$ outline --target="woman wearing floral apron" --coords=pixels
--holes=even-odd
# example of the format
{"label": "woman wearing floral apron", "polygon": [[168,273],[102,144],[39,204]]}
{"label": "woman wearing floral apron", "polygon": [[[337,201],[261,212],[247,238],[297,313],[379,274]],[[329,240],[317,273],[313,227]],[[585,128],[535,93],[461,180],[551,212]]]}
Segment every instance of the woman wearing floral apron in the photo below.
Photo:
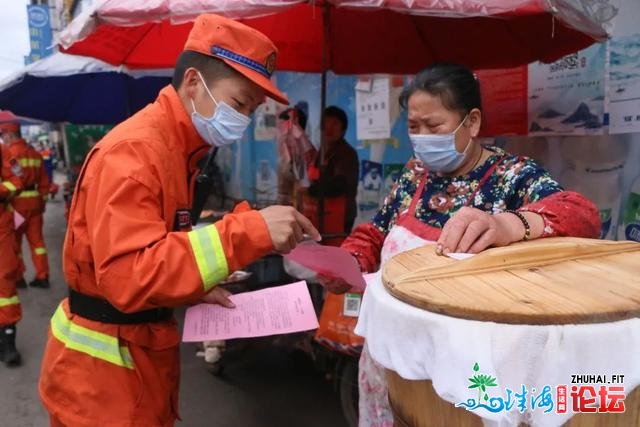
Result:
{"label": "woman wearing floral apron", "polygon": [[[363,272],[375,272],[393,255],[424,245],[428,242],[437,242],[436,251],[440,254],[451,252],[476,253],[492,246],[504,246],[517,241],[555,236],[598,237],[600,228],[600,220],[596,206],[578,193],[566,191],[541,167],[531,159],[511,155],[496,147],[484,147],[474,139],[479,133],[481,121],[480,85],[471,71],[456,64],[436,64],[417,74],[415,79],[402,93],[399,104],[408,111],[408,129],[415,155],[408,163],[382,207],[371,222],[359,225],[341,245],[355,256]],[[360,426],[393,426],[393,418],[389,406],[383,368],[370,358],[366,345],[360,360],[359,386],[360,392]],[[350,284],[325,276],[321,280],[331,292],[341,293],[349,290]]]}

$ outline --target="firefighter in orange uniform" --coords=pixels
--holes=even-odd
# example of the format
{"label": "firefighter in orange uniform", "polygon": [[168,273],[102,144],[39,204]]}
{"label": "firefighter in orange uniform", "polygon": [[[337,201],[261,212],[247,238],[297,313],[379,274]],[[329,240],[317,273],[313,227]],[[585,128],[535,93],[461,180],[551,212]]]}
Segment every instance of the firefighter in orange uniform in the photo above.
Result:
{"label": "firefighter in orange uniform", "polygon": [[85,160],[72,202],[63,256],[63,269],[71,294],[59,306],[51,319],[50,332],[41,370],[39,390],[53,426],[93,427],[98,426],[172,426],[178,417],[179,347],[180,337],[171,307],[203,301],[231,306],[227,291],[215,286],[232,272],[275,250],[285,254],[308,234],[319,240],[317,229],[292,207],[276,206],[253,212],[245,202],[218,222],[191,231],[190,213],[199,162],[211,148],[240,141],[257,106],[268,96],[286,104],[286,98],[270,81],[276,58],[276,48],[266,36],[240,23],[214,15],[201,15],[196,20],[176,65],[173,82],[162,90],[155,102],[115,128],[96,144]]}
{"label": "firefighter in orange uniform", "polygon": [[14,213],[9,202],[16,194],[22,190],[21,171],[19,163],[11,154],[6,144],[0,141],[0,358],[7,366],[16,366],[21,364],[21,356],[15,347],[16,333],[16,323],[22,318],[21,307],[16,291],[16,279],[18,272],[18,264],[16,242],[14,235]]}
{"label": "firefighter in orange uniform", "polygon": [[36,273],[35,278],[28,284],[32,287],[49,288],[49,269],[47,252],[43,235],[43,215],[48,197],[50,182],[45,170],[42,156],[21,137],[18,120],[17,122],[0,124],[3,140],[7,143],[12,154],[18,161],[23,171],[22,181],[24,186],[23,190],[14,197],[11,202],[14,209],[24,217],[25,221],[16,231],[19,265],[17,287],[27,287],[23,276],[26,270],[22,258],[22,236],[26,235]]}

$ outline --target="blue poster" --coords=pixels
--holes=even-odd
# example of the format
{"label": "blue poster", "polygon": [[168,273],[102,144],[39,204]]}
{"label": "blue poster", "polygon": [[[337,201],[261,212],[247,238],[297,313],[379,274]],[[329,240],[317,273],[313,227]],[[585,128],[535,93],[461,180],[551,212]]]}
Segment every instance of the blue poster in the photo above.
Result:
{"label": "blue poster", "polygon": [[27,5],[28,22],[30,39],[30,52],[29,56],[25,57],[25,62],[29,63],[34,62],[47,56],[53,53],[52,44],[53,46],[51,23],[48,5]]}
{"label": "blue poster", "polygon": [[604,72],[606,57],[606,44],[597,44],[588,48],[566,56],[551,64],[535,63],[529,65],[528,103],[529,109],[529,135],[587,135],[602,134],[604,125],[604,101],[605,95]]}
{"label": "blue poster", "polygon": [[609,93],[610,133],[625,133],[640,132],[640,30],[638,26],[638,20],[640,16],[640,3],[636,0],[620,0],[620,12],[616,19],[614,29],[610,43],[609,78]]}

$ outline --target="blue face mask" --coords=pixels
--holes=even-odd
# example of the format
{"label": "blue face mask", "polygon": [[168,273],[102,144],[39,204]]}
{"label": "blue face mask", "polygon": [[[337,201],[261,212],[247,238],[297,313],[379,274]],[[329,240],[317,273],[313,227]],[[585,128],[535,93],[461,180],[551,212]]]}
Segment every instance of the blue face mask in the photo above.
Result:
{"label": "blue face mask", "polygon": [[210,91],[199,71],[198,75],[204,85],[204,87],[216,106],[216,109],[211,117],[206,118],[196,111],[193,99],[191,99],[193,110],[191,115],[192,121],[198,133],[205,141],[211,145],[220,147],[234,143],[241,139],[251,121],[249,117],[237,111],[223,101],[217,102]]}
{"label": "blue face mask", "polygon": [[458,152],[455,146],[455,135],[467,118],[468,114],[452,133],[442,134],[409,134],[416,158],[422,162],[426,169],[430,171],[448,173],[455,170],[461,165],[464,160],[471,141],[470,140],[465,149],[462,153]]}

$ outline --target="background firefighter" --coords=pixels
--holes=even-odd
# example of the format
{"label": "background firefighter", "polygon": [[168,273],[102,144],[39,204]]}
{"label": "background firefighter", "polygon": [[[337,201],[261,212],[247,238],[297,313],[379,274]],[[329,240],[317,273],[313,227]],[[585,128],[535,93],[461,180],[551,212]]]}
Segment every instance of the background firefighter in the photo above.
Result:
{"label": "background firefighter", "polygon": [[43,216],[49,193],[50,182],[45,169],[42,156],[21,137],[19,122],[0,124],[0,129],[3,138],[13,156],[20,164],[22,171],[22,179],[24,187],[11,201],[13,207],[25,220],[23,224],[16,229],[16,237],[18,252],[19,268],[17,282],[17,287],[27,287],[23,276],[26,270],[22,256],[22,236],[26,235],[30,250],[31,257],[36,273],[34,279],[28,284],[32,287],[49,288],[49,268],[47,251],[43,235]]}
{"label": "background firefighter", "polygon": [[9,202],[22,188],[20,165],[16,159],[12,157],[6,145],[0,141],[0,274],[0,358],[7,366],[18,366],[21,362],[21,356],[15,346],[16,334],[16,324],[22,317],[21,307],[16,290],[16,280],[18,269],[16,242],[14,235],[14,213]]}

